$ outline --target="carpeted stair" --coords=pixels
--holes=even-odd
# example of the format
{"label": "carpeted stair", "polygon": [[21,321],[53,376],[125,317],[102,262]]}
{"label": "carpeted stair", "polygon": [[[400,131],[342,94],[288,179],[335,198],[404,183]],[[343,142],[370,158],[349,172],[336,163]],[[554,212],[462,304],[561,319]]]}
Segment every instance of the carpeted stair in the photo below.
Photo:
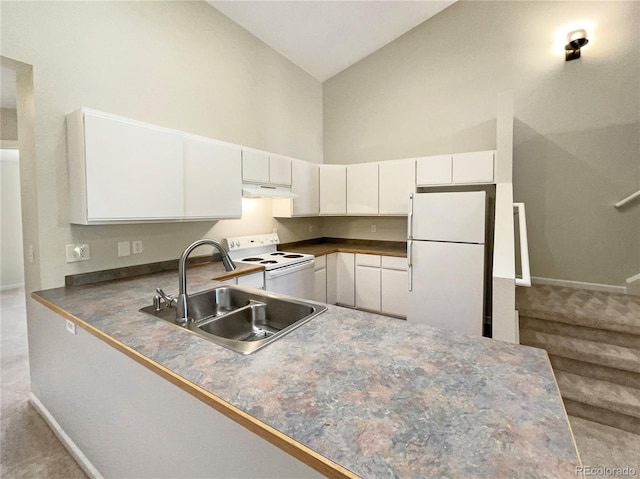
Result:
{"label": "carpeted stair", "polygon": [[568,414],[631,432],[640,435],[640,297],[627,295],[599,292],[545,285],[535,285],[530,288],[517,288],[516,303],[520,318],[520,344],[542,348],[548,352]]}

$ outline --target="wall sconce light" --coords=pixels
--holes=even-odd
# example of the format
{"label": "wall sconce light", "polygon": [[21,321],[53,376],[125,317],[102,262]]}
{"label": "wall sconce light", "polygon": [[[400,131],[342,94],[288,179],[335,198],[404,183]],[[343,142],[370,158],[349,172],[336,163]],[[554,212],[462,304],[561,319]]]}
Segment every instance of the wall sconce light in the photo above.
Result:
{"label": "wall sconce light", "polygon": [[587,35],[585,29],[580,29],[570,32],[567,36],[567,40],[568,42],[565,46],[565,61],[569,61],[580,58],[581,54],[581,48],[585,46],[589,41],[586,37]]}

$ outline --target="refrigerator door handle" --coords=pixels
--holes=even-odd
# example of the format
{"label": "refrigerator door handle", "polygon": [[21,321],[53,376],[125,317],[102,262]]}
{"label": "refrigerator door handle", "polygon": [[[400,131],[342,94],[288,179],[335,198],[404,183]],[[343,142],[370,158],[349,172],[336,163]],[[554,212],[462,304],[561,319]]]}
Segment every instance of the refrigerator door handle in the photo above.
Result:
{"label": "refrigerator door handle", "polygon": [[413,194],[410,194],[409,197],[408,214],[407,219],[408,217],[408,223],[407,227],[408,235],[408,239],[410,240],[412,239],[413,207]]}
{"label": "refrigerator door handle", "polygon": [[412,259],[411,255],[412,251],[412,244],[413,242],[410,238],[408,241],[407,249],[408,269],[407,273],[408,279],[408,291],[411,292],[412,290]]}

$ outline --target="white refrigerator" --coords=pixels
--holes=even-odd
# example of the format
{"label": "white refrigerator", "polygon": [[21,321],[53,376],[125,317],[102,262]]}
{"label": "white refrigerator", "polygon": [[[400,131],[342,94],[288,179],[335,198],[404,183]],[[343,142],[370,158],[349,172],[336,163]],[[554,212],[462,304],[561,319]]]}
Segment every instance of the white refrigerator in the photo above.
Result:
{"label": "white refrigerator", "polygon": [[411,195],[408,228],[409,297],[407,320],[413,323],[421,323],[482,337],[484,310],[485,246],[485,217],[487,200],[485,191],[419,193]]}

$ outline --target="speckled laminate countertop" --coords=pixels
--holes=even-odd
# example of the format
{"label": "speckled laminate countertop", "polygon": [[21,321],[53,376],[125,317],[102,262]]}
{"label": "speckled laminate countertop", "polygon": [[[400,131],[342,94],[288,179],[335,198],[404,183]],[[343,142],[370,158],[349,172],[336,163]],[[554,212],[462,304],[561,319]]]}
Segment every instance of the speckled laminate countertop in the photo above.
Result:
{"label": "speckled laminate countertop", "polygon": [[[332,306],[318,317],[251,356],[242,356],[138,311],[140,307],[150,304],[156,286],[171,294],[177,293],[177,273],[163,273],[130,279],[72,288],[59,288],[33,293],[34,298],[219,410],[331,477],[404,478],[451,477],[514,478],[518,477],[575,478],[575,467],[580,464],[567,420],[546,353],[542,350],[449,332],[363,312]],[[189,291],[194,292],[214,286],[212,265],[190,268],[188,276]],[[283,447],[269,430],[289,439],[289,448]]]}
{"label": "speckled laminate countertop", "polygon": [[314,243],[313,242],[307,243],[303,242],[299,243],[282,244],[279,248],[290,252],[295,252],[307,254],[312,254],[317,257],[337,252],[341,252],[382,255],[389,256],[406,257],[407,253],[406,242],[376,241],[344,240],[331,239],[330,241]]}

